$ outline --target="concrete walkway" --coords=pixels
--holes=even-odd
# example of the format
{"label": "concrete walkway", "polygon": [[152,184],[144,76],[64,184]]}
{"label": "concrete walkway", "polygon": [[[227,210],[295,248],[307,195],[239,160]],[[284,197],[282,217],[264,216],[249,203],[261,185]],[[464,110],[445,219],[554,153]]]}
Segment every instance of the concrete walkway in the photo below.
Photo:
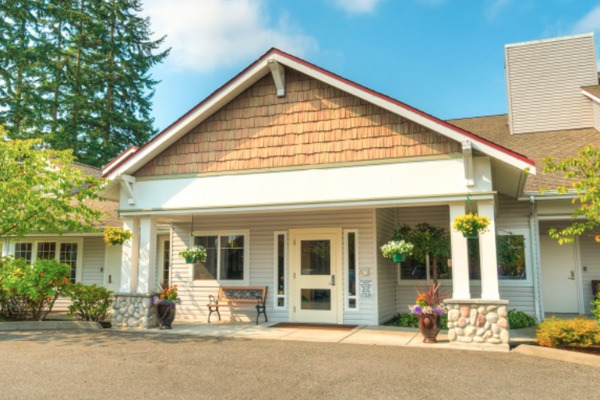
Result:
{"label": "concrete walkway", "polygon": [[[382,326],[358,326],[351,330],[328,328],[288,328],[272,327],[277,323],[265,323],[258,325],[246,322],[240,323],[221,322],[208,324],[203,322],[181,322],[174,322],[172,330],[162,330],[161,333],[169,335],[198,335],[210,337],[257,339],[292,341],[302,341],[372,345],[401,346],[451,349],[508,352],[508,346],[450,344],[445,331],[440,332],[437,344],[431,344],[423,343],[423,339],[418,329]],[[532,343],[535,333],[531,327],[530,329],[516,330],[511,331],[511,345],[513,346],[524,343]],[[154,328],[145,332],[157,332]]]}

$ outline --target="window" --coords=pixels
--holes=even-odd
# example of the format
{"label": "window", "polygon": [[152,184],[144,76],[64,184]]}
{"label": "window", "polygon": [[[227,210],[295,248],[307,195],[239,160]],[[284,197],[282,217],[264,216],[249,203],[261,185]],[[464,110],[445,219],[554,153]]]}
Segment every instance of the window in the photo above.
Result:
{"label": "window", "polygon": [[[496,238],[497,262],[498,278],[504,280],[523,280],[527,279],[526,264],[525,235],[508,233],[510,234],[498,234]],[[477,280],[481,279],[479,252],[479,239],[468,239],[469,270],[469,275],[470,279]]]}
{"label": "window", "polygon": [[347,287],[346,293],[347,299],[346,308],[354,310],[358,308],[357,291],[358,251],[357,234],[357,230],[345,231],[345,244],[346,272],[347,281],[345,286]]}
{"label": "window", "polygon": [[162,258],[163,266],[163,271],[162,282],[169,284],[170,272],[170,241],[168,240],[164,240],[163,243],[163,260]]}
{"label": "window", "polygon": [[194,245],[202,245],[207,251],[207,258],[205,262],[200,262],[195,264],[193,270],[193,280],[202,280],[235,281],[239,282],[247,280],[245,250],[246,234],[213,234],[201,235],[194,237]]}
{"label": "window", "polygon": [[28,263],[32,263],[32,247],[33,247],[32,243],[16,243],[15,246],[14,258],[21,258],[25,259]]}
{"label": "window", "polygon": [[77,243],[61,243],[60,247],[60,251],[59,262],[70,266],[71,269],[69,277],[71,284],[76,282],[77,251]]}
{"label": "window", "polygon": [[444,258],[441,260],[434,260],[428,257],[422,261],[413,256],[409,256],[406,260],[400,263],[400,280],[429,280],[433,279],[433,272],[434,264],[437,269],[438,279],[452,279],[452,269],[449,267],[451,258]]}
{"label": "window", "polygon": [[30,242],[19,242],[15,243],[13,253],[15,258],[23,258],[29,263],[34,263],[37,259],[50,260],[55,260],[67,265],[71,268],[69,275],[69,280],[73,283],[77,281],[77,272],[80,254],[79,250],[81,245],[80,241],[68,241],[63,242],[49,241],[38,241],[34,240]]}
{"label": "window", "polygon": [[285,308],[286,287],[287,281],[286,283],[287,247],[286,245],[287,241],[287,237],[286,233],[275,232],[275,241],[274,245],[275,255],[274,259],[275,271],[275,287],[278,289],[275,297],[275,307],[281,308]]}

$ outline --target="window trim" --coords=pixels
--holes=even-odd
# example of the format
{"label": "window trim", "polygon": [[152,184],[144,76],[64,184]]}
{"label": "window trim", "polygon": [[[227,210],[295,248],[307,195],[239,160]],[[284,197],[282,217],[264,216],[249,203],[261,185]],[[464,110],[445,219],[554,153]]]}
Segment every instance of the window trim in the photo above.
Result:
{"label": "window trim", "polygon": [[83,258],[83,238],[69,238],[68,236],[60,239],[49,237],[27,238],[27,237],[13,241],[11,241],[9,252],[10,255],[14,256],[15,252],[16,244],[21,243],[32,243],[32,264],[37,260],[37,249],[38,243],[52,242],[56,244],[55,260],[60,261],[60,246],[64,243],[72,243],[77,244],[76,276],[75,282],[82,282]]}
{"label": "window trim", "polygon": [[[190,264],[189,271],[190,281],[199,284],[205,284],[212,287],[215,283],[218,286],[248,286],[250,270],[249,266],[250,254],[250,233],[249,229],[239,229],[235,230],[217,230],[195,231],[190,238],[190,246],[193,246],[196,237],[205,236],[218,236],[217,261],[217,279],[194,279],[194,264]],[[224,280],[220,279],[221,255],[221,242],[220,238],[223,236],[244,236],[244,257],[243,270],[244,280]],[[179,259],[185,263],[182,257],[178,255]]]}
{"label": "window trim", "polygon": [[[359,248],[359,229],[343,229],[343,272],[344,312],[360,312],[360,307],[359,292],[360,284],[359,261],[360,257]],[[352,297],[349,292],[350,287],[349,282],[349,257],[348,236],[350,233],[354,233],[355,241],[355,267],[356,269],[355,274],[356,292]],[[356,308],[349,308],[349,299],[355,299],[356,304]]]}
{"label": "window trim", "polygon": [[[289,254],[288,231],[274,231],[274,245],[273,266],[274,276],[273,305],[274,309],[283,310],[288,309],[289,279],[288,269],[289,267]],[[278,237],[282,234],[284,238],[284,294],[279,296],[278,289],[279,285],[278,278]],[[278,298],[284,298],[284,306],[278,306]]]}

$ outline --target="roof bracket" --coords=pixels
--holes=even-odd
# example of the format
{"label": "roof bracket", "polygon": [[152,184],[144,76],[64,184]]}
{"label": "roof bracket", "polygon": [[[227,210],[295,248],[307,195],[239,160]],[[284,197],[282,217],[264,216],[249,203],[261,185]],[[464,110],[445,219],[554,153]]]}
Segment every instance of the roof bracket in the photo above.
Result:
{"label": "roof bracket", "polygon": [[272,59],[268,61],[268,65],[271,71],[272,76],[277,89],[277,97],[281,97],[285,96],[285,71],[283,65]]}
{"label": "roof bracket", "polygon": [[122,174],[120,177],[121,177],[122,186],[125,188],[129,195],[128,202],[129,205],[133,205],[135,204],[133,188],[133,184],[137,181],[136,180],[134,176]]}
{"label": "roof bracket", "polygon": [[473,149],[471,141],[466,141],[462,143],[463,160],[465,179],[465,183],[468,188],[474,186],[473,160]]}

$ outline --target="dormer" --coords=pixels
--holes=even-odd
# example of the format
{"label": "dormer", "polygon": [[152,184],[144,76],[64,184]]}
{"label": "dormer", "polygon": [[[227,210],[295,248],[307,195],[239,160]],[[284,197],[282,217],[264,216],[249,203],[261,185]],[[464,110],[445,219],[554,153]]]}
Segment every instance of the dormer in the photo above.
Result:
{"label": "dormer", "polygon": [[598,76],[593,33],[506,45],[505,50],[505,62],[507,89],[509,124],[511,134],[521,134],[535,132],[587,128],[594,127],[594,116],[593,103],[588,96],[582,95],[582,87],[598,86]]}

